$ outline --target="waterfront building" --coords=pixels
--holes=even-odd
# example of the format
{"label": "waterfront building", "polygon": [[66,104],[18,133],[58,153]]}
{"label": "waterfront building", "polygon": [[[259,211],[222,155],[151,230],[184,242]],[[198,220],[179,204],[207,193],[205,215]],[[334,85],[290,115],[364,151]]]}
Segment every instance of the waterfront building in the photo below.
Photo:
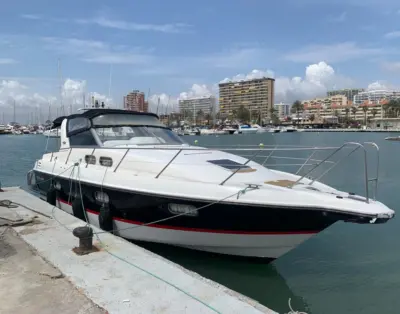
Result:
{"label": "waterfront building", "polygon": [[291,104],[279,103],[278,104],[274,104],[274,108],[276,116],[280,119],[283,119],[291,115],[291,109],[292,105]]}
{"label": "waterfront building", "polygon": [[243,106],[249,110],[251,116],[260,115],[262,119],[264,119],[271,116],[271,109],[273,108],[274,100],[274,87],[275,79],[264,77],[255,79],[226,82],[219,83],[219,103],[221,116],[226,118],[233,117],[240,107]]}
{"label": "waterfront building", "polygon": [[206,115],[210,114],[211,115],[215,115],[216,105],[216,100],[215,96],[210,95],[208,96],[196,97],[192,97],[184,99],[179,99],[179,109],[181,114],[186,118],[195,119],[196,116],[201,112],[203,116],[202,119]]}
{"label": "waterfront building", "polygon": [[356,105],[344,95],[335,95],[335,96],[323,98],[317,98],[310,100],[303,101],[304,112],[308,120],[312,115],[316,123],[330,120],[333,117],[347,117],[359,121],[364,121],[365,117],[369,120],[378,117],[382,118],[384,115],[384,106],[389,101],[384,99],[377,102],[371,102],[365,101],[358,105]]}
{"label": "waterfront building", "polygon": [[125,110],[135,111],[142,112],[148,112],[148,103],[149,102],[145,101],[145,97],[144,92],[140,92],[139,90],[133,90],[133,91],[126,95],[123,100]]}
{"label": "waterfront building", "polygon": [[358,106],[366,102],[371,103],[375,103],[379,104],[383,100],[389,100],[396,99],[400,98],[400,91],[387,90],[381,89],[383,90],[375,90],[362,92],[354,96],[354,105]]}

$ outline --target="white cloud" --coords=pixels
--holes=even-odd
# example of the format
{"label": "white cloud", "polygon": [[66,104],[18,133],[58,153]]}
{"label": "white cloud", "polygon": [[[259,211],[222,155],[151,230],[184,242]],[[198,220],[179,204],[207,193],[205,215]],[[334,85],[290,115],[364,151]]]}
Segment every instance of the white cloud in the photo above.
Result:
{"label": "white cloud", "polygon": [[17,63],[17,61],[11,58],[0,58],[0,65],[4,65],[13,64]]}
{"label": "white cloud", "polygon": [[341,23],[345,21],[347,17],[347,12],[342,12],[340,15],[336,16],[330,16],[328,19],[329,22],[336,23]]}
{"label": "white cloud", "polygon": [[[56,114],[61,114],[60,105],[61,104],[59,94],[56,98],[54,95],[44,95],[33,91],[27,86],[22,84],[18,81],[14,80],[2,80],[0,83],[0,110],[8,115],[8,121],[12,119],[11,114],[13,110],[13,105],[15,101],[17,114],[18,122],[26,123],[30,114],[34,112],[42,112],[42,120],[47,119],[49,105],[51,105],[53,119]],[[86,105],[90,105],[92,95],[101,103],[103,101],[107,104],[112,103],[112,100],[103,95],[96,92],[86,92],[87,88],[86,81],[79,81],[70,79],[66,79],[62,87],[62,97],[64,108],[66,114],[70,112],[70,105],[74,111],[75,110],[83,105],[84,93]]]}
{"label": "white cloud", "polygon": [[387,39],[391,39],[398,38],[400,37],[400,31],[393,31],[391,32],[387,33],[383,36]]}
{"label": "white cloud", "polygon": [[371,91],[378,90],[397,90],[397,88],[395,86],[388,82],[384,81],[376,81],[368,85],[367,90]]}
{"label": "white cloud", "polygon": [[164,93],[160,93],[162,94],[154,94],[150,96],[148,100],[149,104],[149,111],[155,113],[162,114],[174,112],[179,112],[178,101],[178,97],[169,95]]}
{"label": "white cloud", "polygon": [[112,46],[109,44],[101,41],[87,40],[83,40],[75,38],[68,38],[46,37],[41,39],[46,43],[46,48],[53,50],[66,55],[72,55],[83,61],[91,63],[112,64],[146,64],[151,62],[153,58],[150,54],[149,50],[144,50],[140,48],[129,48],[119,45]]}
{"label": "white cloud", "polygon": [[298,49],[295,51],[291,52],[284,56],[284,59],[295,62],[315,62],[315,60],[323,60],[326,62],[340,62],[347,61],[353,59],[359,59],[366,56],[372,56],[381,54],[387,52],[380,48],[367,48],[359,47],[356,43],[352,42],[345,42],[336,44],[328,45],[311,45],[304,48]]}
{"label": "white cloud", "polygon": [[180,33],[187,32],[191,30],[191,26],[187,24],[183,23],[154,24],[147,24],[137,23],[125,21],[119,19],[115,20],[100,16],[92,19],[80,19],[76,20],[76,23],[83,24],[91,24],[103,27],[116,29],[128,31],[150,31],[168,33]]}
{"label": "white cloud", "polygon": [[[324,62],[320,62],[306,67],[304,77],[293,77],[275,76],[274,72],[270,70],[259,70],[255,69],[246,74],[238,74],[230,78],[223,79],[220,83],[235,81],[246,80],[264,77],[275,77],[275,102],[292,102],[296,100],[303,100],[326,95],[326,91],[336,88],[354,87],[354,82],[349,78],[338,75],[331,66]],[[193,84],[190,90],[182,93],[178,96],[174,97],[169,97],[171,103],[176,104],[180,98],[184,99],[190,97],[198,97],[218,94],[218,83],[211,86],[200,84]],[[165,93],[160,95],[153,95],[150,99],[151,107],[155,113],[157,105],[158,97],[160,97],[160,103],[167,103],[168,97]]]}
{"label": "white cloud", "polygon": [[40,15],[32,14],[21,14],[20,17],[24,19],[35,20],[40,20],[42,17]]}
{"label": "white cloud", "polygon": [[219,83],[235,82],[243,80],[249,80],[258,78],[267,77],[274,78],[275,75],[273,71],[269,70],[266,70],[266,71],[254,69],[250,73],[246,74],[238,74],[231,78],[226,78],[220,81]]}

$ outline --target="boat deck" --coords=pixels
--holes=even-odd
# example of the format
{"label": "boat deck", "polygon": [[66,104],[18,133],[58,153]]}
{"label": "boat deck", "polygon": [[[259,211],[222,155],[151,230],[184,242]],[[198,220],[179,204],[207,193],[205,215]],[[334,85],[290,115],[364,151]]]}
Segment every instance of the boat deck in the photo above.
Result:
{"label": "boat deck", "polygon": [[[276,313],[257,302],[204,278],[125,240],[108,233],[101,233],[98,239],[94,236],[94,244],[99,251],[84,255],[76,255],[72,249],[78,245],[78,239],[71,234],[74,228],[85,225],[82,221],[54,207],[34,196],[18,188],[6,188],[4,192],[0,192],[0,264],[2,265],[0,275],[0,299],[7,299],[8,303],[0,304],[0,313],[53,313],[56,307],[58,313],[175,313]],[[9,200],[20,205],[15,208],[1,206],[2,200]],[[101,231],[93,226],[93,232]]]}

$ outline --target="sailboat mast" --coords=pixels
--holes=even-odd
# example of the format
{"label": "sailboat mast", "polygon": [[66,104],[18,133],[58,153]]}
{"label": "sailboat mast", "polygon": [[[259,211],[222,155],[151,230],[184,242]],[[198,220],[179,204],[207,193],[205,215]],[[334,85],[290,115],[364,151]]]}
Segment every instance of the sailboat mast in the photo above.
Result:
{"label": "sailboat mast", "polygon": [[14,121],[12,122],[16,123],[16,102],[14,99],[13,108],[13,119]]}
{"label": "sailboat mast", "polygon": [[61,115],[65,115],[63,103],[63,86],[61,68],[61,63],[59,58],[58,60],[58,73],[60,81],[60,87],[59,85],[60,93],[60,105]]}
{"label": "sailboat mast", "polygon": [[109,84],[108,97],[109,99],[111,98],[111,94],[112,78],[112,64],[110,64],[109,79]]}

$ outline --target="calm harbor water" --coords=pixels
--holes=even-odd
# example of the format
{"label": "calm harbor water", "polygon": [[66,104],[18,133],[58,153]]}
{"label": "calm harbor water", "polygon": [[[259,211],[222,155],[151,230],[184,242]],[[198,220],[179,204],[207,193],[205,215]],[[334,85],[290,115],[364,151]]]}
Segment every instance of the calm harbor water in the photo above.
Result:
{"label": "calm harbor water", "polygon": [[[338,223],[324,231],[273,263],[263,264],[221,258],[188,250],[146,243],[145,247],[190,269],[246,295],[281,313],[288,312],[287,301],[291,298],[294,309],[316,314],[346,314],[361,313],[365,314],[388,313],[395,313],[400,306],[398,294],[400,287],[400,220],[396,218],[386,224],[380,225],[361,225],[346,223]],[[371,140],[380,146],[380,178],[377,198],[396,211],[400,204],[399,181],[400,175],[399,157],[400,153],[400,143],[384,141],[388,133],[292,133],[269,134],[255,134],[257,135],[185,137],[188,142],[199,141],[198,145],[246,145],[262,143],[268,145],[339,146],[346,141],[366,142]],[[45,148],[46,138],[41,135],[25,135],[21,136],[0,136],[0,180],[3,186],[25,186],[26,173],[31,169],[36,159],[40,158]],[[346,191],[364,194],[363,167],[360,152],[357,152],[328,175],[323,178],[324,182]],[[375,160],[372,154],[369,160],[370,177],[374,176],[372,164]],[[50,146],[55,147],[55,139],[51,139]],[[283,170],[293,171],[290,165]],[[280,159],[272,159],[273,164]]]}

